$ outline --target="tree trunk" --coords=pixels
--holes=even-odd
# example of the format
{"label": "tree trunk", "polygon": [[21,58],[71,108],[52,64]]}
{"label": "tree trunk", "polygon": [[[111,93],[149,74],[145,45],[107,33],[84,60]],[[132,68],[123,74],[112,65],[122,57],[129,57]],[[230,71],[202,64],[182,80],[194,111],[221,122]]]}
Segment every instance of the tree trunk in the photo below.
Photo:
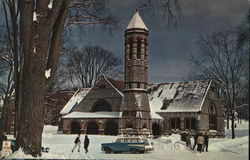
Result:
{"label": "tree trunk", "polygon": [[[32,18],[33,12],[33,2],[25,1],[21,1],[20,19],[21,23],[20,25],[21,43],[22,50],[24,58],[24,61],[22,77],[22,90],[21,94],[22,100],[20,112],[20,116],[18,128],[17,145],[21,147],[26,154],[30,154],[35,157],[38,155],[41,155],[41,146],[43,126],[43,110],[44,102],[46,91],[46,80],[44,75],[45,71],[45,65],[46,55],[48,48],[48,43],[44,40],[48,39],[48,33],[42,29],[47,26],[42,26],[42,24],[35,24],[38,23],[42,23],[44,17],[41,17],[40,22],[33,22]],[[41,8],[40,15],[43,15],[43,11]]]}
{"label": "tree trunk", "polygon": [[[54,1],[52,10],[48,9],[49,0],[38,1],[26,0],[22,0],[20,3],[20,33],[21,51],[23,54],[23,65],[21,79],[22,88],[21,93],[21,105],[17,138],[17,148],[21,147],[26,154],[30,154],[35,157],[40,156],[41,154],[41,148],[43,125],[45,98],[49,79],[56,70],[57,65],[56,65],[59,54],[61,35],[63,31],[65,21],[69,2],[68,0],[60,1]],[[46,68],[51,69],[50,76],[45,77]],[[33,17],[35,13],[36,12],[37,17],[35,20]]]}

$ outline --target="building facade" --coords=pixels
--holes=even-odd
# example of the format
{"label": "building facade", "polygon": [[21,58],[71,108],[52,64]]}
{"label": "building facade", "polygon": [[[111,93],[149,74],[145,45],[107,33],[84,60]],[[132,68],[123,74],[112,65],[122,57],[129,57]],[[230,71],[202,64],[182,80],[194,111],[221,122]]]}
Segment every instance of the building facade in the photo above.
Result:
{"label": "building facade", "polygon": [[148,38],[149,32],[137,11],[129,23],[125,31],[125,69],[124,82],[111,79],[103,76],[99,78],[95,86],[91,88],[79,89],[61,111],[61,124],[58,131],[67,134],[75,134],[79,133],[88,134],[96,134],[115,135],[119,134],[142,135],[155,135],[177,133],[185,131],[192,132],[200,131],[205,132],[215,136],[224,136],[224,120],[223,113],[216,90],[216,84],[213,80],[201,81],[170,83],[164,83],[153,85],[148,85]]}

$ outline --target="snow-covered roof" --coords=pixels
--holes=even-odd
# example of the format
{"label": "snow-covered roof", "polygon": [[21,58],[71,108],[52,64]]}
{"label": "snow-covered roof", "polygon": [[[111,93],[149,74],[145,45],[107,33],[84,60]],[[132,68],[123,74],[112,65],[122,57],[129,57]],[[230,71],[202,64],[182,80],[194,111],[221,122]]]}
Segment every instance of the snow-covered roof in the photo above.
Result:
{"label": "snow-covered roof", "polygon": [[68,102],[60,112],[60,114],[67,114],[77,105],[78,105],[87,94],[90,90],[92,88],[81,88],[83,89],[78,89]]}
{"label": "snow-covered roof", "polygon": [[130,21],[126,29],[130,29],[135,28],[145,29],[148,30],[141,17],[142,16],[140,16],[138,11],[136,11],[136,12]]}
{"label": "snow-covered roof", "polygon": [[104,76],[104,79],[110,84],[113,89],[115,89],[123,98],[123,95],[122,90],[123,86],[124,85],[120,86],[120,82],[121,82],[123,81],[119,81],[107,78]]}
{"label": "snow-covered roof", "polygon": [[150,114],[151,112],[151,118],[154,119],[165,119],[162,117],[154,111],[151,110]]}
{"label": "snow-covered roof", "polygon": [[149,86],[149,104],[150,102],[151,111],[155,111],[156,113],[163,112],[196,112],[200,111],[207,93],[207,91],[210,85],[209,85],[211,81],[207,80],[208,81],[195,81],[183,82],[167,83],[163,83]]}
{"label": "snow-covered roof", "polygon": [[73,112],[69,114],[62,117],[63,118],[119,118],[121,114],[120,113],[122,112]]}

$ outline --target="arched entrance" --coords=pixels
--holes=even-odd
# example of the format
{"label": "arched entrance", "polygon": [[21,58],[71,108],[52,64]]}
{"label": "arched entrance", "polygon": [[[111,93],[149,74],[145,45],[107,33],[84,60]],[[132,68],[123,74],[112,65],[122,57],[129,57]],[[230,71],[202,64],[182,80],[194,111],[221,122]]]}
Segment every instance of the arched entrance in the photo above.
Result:
{"label": "arched entrance", "polygon": [[210,104],[208,112],[209,114],[209,129],[212,130],[217,130],[217,115],[216,108],[214,104]]}
{"label": "arched entrance", "polygon": [[161,127],[156,123],[155,122],[152,126],[152,131],[153,135],[160,135],[161,133]]}
{"label": "arched entrance", "polygon": [[89,122],[87,126],[87,130],[86,133],[89,134],[98,134],[98,124],[95,122]]}
{"label": "arched entrance", "polygon": [[104,134],[107,135],[117,135],[118,133],[118,124],[114,121],[110,121],[108,122],[107,122],[104,130]]}
{"label": "arched entrance", "polygon": [[79,122],[75,121],[71,123],[71,134],[79,134],[81,129],[81,126]]}

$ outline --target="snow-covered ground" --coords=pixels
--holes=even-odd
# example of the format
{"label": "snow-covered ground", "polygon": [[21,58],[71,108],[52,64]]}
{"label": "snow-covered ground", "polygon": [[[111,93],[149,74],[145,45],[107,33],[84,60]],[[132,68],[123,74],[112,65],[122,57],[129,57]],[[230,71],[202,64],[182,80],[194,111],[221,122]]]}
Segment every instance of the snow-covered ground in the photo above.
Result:
{"label": "snow-covered ground", "polygon": [[[132,154],[128,153],[116,154],[106,154],[101,151],[101,143],[112,142],[117,138],[114,136],[89,135],[90,141],[89,151],[86,155],[82,145],[81,147],[81,151],[77,153],[77,149],[73,154],[71,151],[74,145],[74,140],[77,135],[69,135],[57,134],[57,127],[51,126],[45,126],[43,133],[43,147],[49,147],[50,149],[49,153],[43,153],[41,158],[56,159],[119,159],[126,160],[124,159],[151,160],[168,160],[177,160],[182,159],[189,160],[217,160],[221,159],[232,160],[244,160],[248,159],[249,155],[248,148],[249,150],[249,123],[244,121],[243,120],[242,124],[237,124],[236,133],[236,138],[232,140],[231,138],[231,130],[226,130],[226,138],[218,138],[210,139],[209,146],[209,152],[202,152],[201,154],[186,147],[184,142],[180,141],[180,137],[176,134],[166,137],[161,137],[157,139],[153,139],[149,140],[154,143],[154,151],[148,153],[142,154]],[[20,150],[10,155],[12,156],[8,158],[33,158],[30,156],[24,155],[24,153]],[[84,138],[84,135],[81,136],[81,142]]]}

